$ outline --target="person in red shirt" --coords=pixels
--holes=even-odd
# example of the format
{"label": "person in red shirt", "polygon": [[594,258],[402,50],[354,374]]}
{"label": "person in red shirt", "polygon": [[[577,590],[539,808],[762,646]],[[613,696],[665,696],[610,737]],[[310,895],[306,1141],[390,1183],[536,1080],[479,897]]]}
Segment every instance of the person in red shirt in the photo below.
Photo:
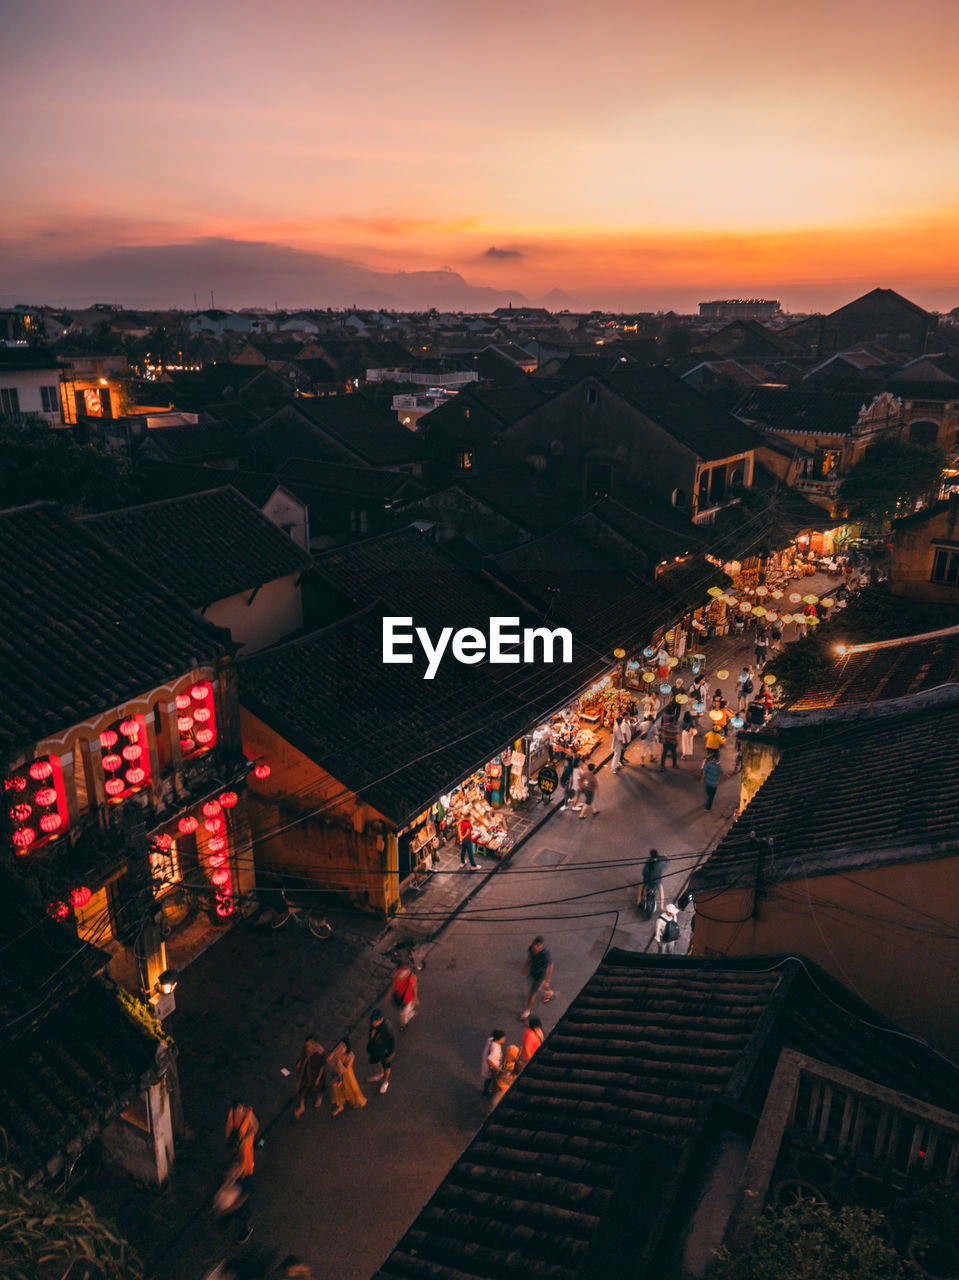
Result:
{"label": "person in red shirt", "polygon": [[472,829],[469,817],[462,817],[457,825],[461,851],[461,867],[465,867],[468,856],[471,871],[478,867],[475,858],[475,842],[472,837]]}
{"label": "person in red shirt", "polygon": [[545,1036],[540,1019],[533,1014],[529,1019],[523,1038],[522,1051],[522,1064],[528,1063],[543,1042]]}

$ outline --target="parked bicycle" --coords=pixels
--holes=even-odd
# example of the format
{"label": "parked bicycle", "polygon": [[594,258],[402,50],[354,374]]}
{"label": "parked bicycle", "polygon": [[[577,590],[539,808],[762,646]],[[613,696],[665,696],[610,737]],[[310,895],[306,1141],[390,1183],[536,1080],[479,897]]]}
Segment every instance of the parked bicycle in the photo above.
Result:
{"label": "parked bicycle", "polygon": [[327,938],[333,933],[333,927],[323,914],[317,911],[311,902],[289,894],[285,889],[279,889],[280,902],[278,907],[264,905],[255,893],[241,900],[249,905],[250,911],[244,913],[247,922],[261,929],[280,929],[291,919],[302,929],[309,929],[314,938]]}

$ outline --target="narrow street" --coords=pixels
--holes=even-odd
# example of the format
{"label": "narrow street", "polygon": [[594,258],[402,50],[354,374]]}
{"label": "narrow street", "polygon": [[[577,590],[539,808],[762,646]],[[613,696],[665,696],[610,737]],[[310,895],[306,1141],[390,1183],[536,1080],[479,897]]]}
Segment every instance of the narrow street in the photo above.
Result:
{"label": "narrow street", "polygon": [[[202,1155],[191,1182],[179,1170],[162,1211],[153,1213],[156,1232],[146,1273],[160,1280],[199,1279],[216,1260],[238,1250],[236,1224],[218,1224],[207,1206],[223,1156],[221,1125],[236,1088],[245,1089],[260,1119],[263,1144],[257,1151],[253,1246],[297,1254],[330,1280],[369,1280],[486,1117],[479,1075],[482,1046],[492,1027],[505,1029],[507,1044],[521,1042],[525,989],[521,971],[531,937],[542,933],[553,955],[555,1000],[536,1009],[548,1034],[611,943],[636,950],[649,946],[654,925],[641,919],[635,905],[644,862],[654,845],[670,859],[665,885],[667,902],[677,896],[697,862],[726,829],[739,804],[739,775],[732,772],[731,747],[714,808],[704,811],[701,737],[693,758],[661,774],[657,766],[640,768],[634,744],[629,765],[613,776],[607,762],[600,770],[596,817],[557,811],[492,874],[443,871],[417,905],[418,924],[439,929],[449,909],[442,903],[431,921],[431,901],[443,897],[440,875],[475,880],[477,889],[434,944],[419,948],[421,1012],[398,1038],[398,1048],[388,1094],[366,1085],[365,1042],[369,1008],[381,998],[390,968],[383,950],[358,937],[361,976],[346,952],[297,932],[237,935],[233,955],[219,964],[232,939],[225,939],[183,977],[177,1014],[185,1104]],[[314,1028],[329,1050],[344,1027],[353,1024],[358,1078],[368,1098],[366,1109],[331,1117],[330,1104],[295,1121],[290,1102],[293,1070],[304,1035]],[[239,1001],[235,1071],[228,1046],[219,1072],[210,1072],[209,1095],[198,1099],[195,1068],[204,1055],[191,1040],[213,1035],[224,1016],[206,1005],[215,998],[216,984],[203,980],[203,968],[218,965],[222,980],[237,965],[249,966],[250,1000],[260,1011],[257,1039],[243,1038],[244,1001]],[[721,684],[729,697],[742,663],[753,659],[752,646],[720,641],[710,656],[710,672],[718,658],[730,674]],[[691,909],[684,911],[678,953],[687,948]],[[828,590],[828,581],[819,577],[806,579],[810,591]],[[338,986],[336,955],[349,971]],[[390,937],[403,937],[401,918]],[[272,966],[259,988],[262,964]],[[383,1004],[396,1030],[395,1011]],[[175,1222],[177,1233],[159,1242]]]}

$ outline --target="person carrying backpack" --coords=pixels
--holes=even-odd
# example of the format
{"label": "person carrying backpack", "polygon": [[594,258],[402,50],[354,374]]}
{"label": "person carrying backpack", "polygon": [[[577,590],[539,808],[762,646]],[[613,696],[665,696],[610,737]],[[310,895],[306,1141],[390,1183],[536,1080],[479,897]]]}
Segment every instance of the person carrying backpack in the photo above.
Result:
{"label": "person carrying backpack", "polygon": [[680,934],[678,919],[679,910],[675,904],[671,903],[666,906],[664,913],[658,916],[655,937],[660,954],[673,954]]}

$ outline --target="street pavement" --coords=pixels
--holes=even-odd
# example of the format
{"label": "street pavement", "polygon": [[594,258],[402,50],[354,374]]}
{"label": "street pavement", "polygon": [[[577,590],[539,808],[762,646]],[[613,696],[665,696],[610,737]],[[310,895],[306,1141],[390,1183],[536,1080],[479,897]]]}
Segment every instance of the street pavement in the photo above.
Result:
{"label": "street pavement", "polygon": [[[144,1257],[153,1280],[198,1280],[215,1261],[238,1251],[236,1226],[216,1223],[209,1206],[224,1166],[223,1124],[233,1097],[250,1101],[261,1122],[253,1202],[253,1246],[298,1254],[328,1280],[369,1280],[487,1116],[479,1078],[481,1050],[492,1027],[505,1029],[508,1043],[520,1043],[526,986],[521,971],[531,937],[542,933],[553,955],[555,1000],[536,1009],[548,1034],[610,946],[649,948],[654,924],[641,918],[635,904],[644,863],[652,846],[667,856],[666,901],[676,898],[695,866],[726,830],[739,805],[739,774],[722,780],[712,812],[705,812],[699,738],[694,758],[664,772],[639,766],[636,746],[627,753],[632,762],[614,777],[607,762],[600,772],[595,818],[550,806],[540,827],[502,865],[487,859],[479,872],[461,871],[453,857],[388,929],[350,912],[330,912],[334,935],[325,942],[290,923],[280,931],[235,928],[182,974],[172,1030],[177,1042],[186,1119],[191,1129],[169,1186],[160,1192],[132,1188],[121,1176],[103,1176],[83,1193],[116,1220]],[[295,1062],[306,1034],[315,1031],[327,1049],[349,1027],[368,1106],[333,1118],[329,1105],[294,1120],[291,1102]],[[390,948],[405,937],[417,940],[421,1010],[402,1034],[384,1002],[399,1044],[388,1094],[366,1085],[365,1041],[370,1007],[383,1000],[392,966]],[[723,684],[728,697],[752,646],[730,639],[710,646],[710,672],[724,666],[731,673]],[[818,576],[803,580],[802,589],[819,593],[834,584]],[[684,913],[679,953],[687,947],[691,909]]]}

